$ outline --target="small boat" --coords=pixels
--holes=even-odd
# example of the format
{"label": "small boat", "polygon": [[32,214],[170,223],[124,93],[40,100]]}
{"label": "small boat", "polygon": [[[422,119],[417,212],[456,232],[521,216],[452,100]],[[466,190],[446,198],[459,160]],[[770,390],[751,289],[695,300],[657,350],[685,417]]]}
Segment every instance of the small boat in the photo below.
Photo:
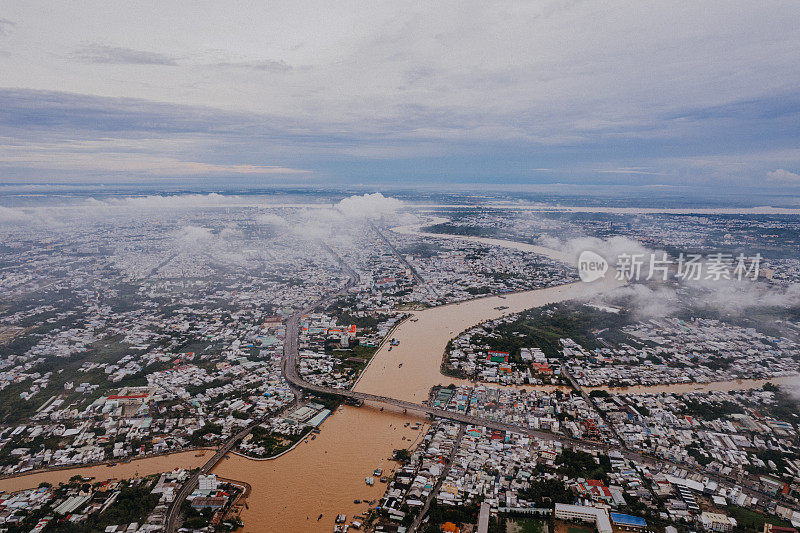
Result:
{"label": "small boat", "polygon": [[360,504],[361,502],[361,500],[360,499],[356,499],[352,502],[355,504]]}
{"label": "small boat", "polygon": [[249,504],[248,506],[247,502],[244,503],[246,509],[250,510],[249,509]]}
{"label": "small boat", "polygon": [[323,514],[320,514],[317,519],[318,522],[321,518],[322,518]]}
{"label": "small boat", "polygon": [[398,366],[398,368],[402,368],[403,364],[404,363],[400,363]]}
{"label": "small boat", "polygon": [[383,472],[382,468],[376,468],[373,473],[374,476],[381,476]]}
{"label": "small boat", "polygon": [[316,436],[317,435],[312,435],[311,440],[315,440]]}
{"label": "small boat", "polygon": [[368,486],[373,486],[374,484],[374,478],[372,477],[366,477],[365,481]]}

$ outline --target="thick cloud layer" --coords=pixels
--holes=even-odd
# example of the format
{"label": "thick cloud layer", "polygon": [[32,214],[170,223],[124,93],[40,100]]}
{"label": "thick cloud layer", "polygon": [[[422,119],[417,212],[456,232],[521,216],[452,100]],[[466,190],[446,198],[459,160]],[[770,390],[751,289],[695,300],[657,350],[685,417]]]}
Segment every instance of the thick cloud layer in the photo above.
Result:
{"label": "thick cloud layer", "polygon": [[402,208],[403,202],[395,198],[385,197],[381,192],[371,194],[365,194],[361,196],[354,195],[342,200],[337,204],[336,208],[344,217],[356,219],[360,218],[373,219],[378,219],[384,216],[388,216],[393,215]]}
{"label": "thick cloud layer", "polygon": [[450,182],[694,184],[712,182],[761,184],[767,172],[799,173],[797,130],[800,78],[800,6],[795,2],[756,3],[740,0],[668,3],[652,1],[564,2],[372,2],[358,7],[311,1],[276,6],[251,2],[236,10],[219,2],[175,1],[148,8],[129,2],[108,10],[106,2],[52,3],[44,11],[33,2],[5,1],[0,26],[0,69],[6,89],[0,91],[0,135],[15,140],[0,149],[1,179],[133,179],[164,177],[249,175],[302,184],[308,179],[429,185],[442,180]]}

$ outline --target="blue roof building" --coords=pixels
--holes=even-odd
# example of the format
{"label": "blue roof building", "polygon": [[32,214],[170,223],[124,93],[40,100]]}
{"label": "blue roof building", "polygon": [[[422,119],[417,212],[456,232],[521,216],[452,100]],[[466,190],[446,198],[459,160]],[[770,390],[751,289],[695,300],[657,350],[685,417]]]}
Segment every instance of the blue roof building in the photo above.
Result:
{"label": "blue roof building", "polygon": [[643,530],[647,527],[647,523],[643,518],[621,513],[615,513],[611,512],[610,516],[612,523],[618,528],[627,531],[639,531]]}

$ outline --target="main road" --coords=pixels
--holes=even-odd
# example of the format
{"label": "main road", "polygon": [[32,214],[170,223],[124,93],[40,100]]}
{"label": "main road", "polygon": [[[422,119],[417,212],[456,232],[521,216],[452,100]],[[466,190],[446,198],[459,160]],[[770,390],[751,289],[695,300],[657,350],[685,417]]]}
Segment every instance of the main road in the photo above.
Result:
{"label": "main road", "polygon": [[[348,276],[348,280],[342,288],[315,302],[306,308],[293,314],[287,319],[282,368],[284,376],[290,376],[286,371],[287,361],[292,360],[292,374],[296,379],[286,379],[294,392],[297,399],[301,398],[303,389],[312,390],[308,386],[315,387],[301,380],[296,372],[296,362],[298,351],[298,325],[301,317],[317,308],[328,305],[337,298],[348,291],[359,282],[359,275],[348,265],[327,245],[322,243],[323,247],[336,258],[342,269]],[[227,453],[231,451],[236,444],[251,432],[254,428],[272,415],[270,414],[253,422],[227,439],[209,460],[196,472],[189,477],[180,487],[168,509],[165,518],[165,529],[167,533],[173,533],[177,530],[181,513],[180,509],[182,504],[197,485],[199,476],[208,474]],[[325,393],[324,387],[316,387],[314,392]]]}
{"label": "main road", "polygon": [[400,262],[402,262],[411,273],[417,283],[423,284],[424,280],[417,270],[396,247],[383,233],[373,222],[372,224],[372,228],[390,249]]}

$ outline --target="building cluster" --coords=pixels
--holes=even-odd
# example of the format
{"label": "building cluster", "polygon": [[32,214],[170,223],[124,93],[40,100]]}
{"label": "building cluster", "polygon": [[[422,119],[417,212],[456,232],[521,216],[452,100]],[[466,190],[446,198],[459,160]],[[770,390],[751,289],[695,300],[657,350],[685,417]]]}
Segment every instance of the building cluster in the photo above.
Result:
{"label": "building cluster", "polygon": [[752,328],[740,327],[713,319],[697,318],[682,320],[673,316],[644,321],[623,327],[621,331],[631,339],[631,343],[615,345],[604,341],[604,346],[587,350],[571,339],[562,339],[562,352],[572,374],[583,387],[616,387],[678,383],[701,383],[794,375],[800,370],[797,357],[800,353],[800,344],[786,337],[769,336]]}
{"label": "building cluster", "polygon": [[427,292],[429,298],[421,301],[431,304],[439,304],[465,300],[488,294],[495,294],[553,286],[576,281],[577,277],[573,268],[543,256],[506,247],[490,246],[477,242],[429,237],[422,241],[418,236],[398,233],[391,235],[401,252],[406,254],[409,261],[425,281],[424,285],[418,290]]}
{"label": "building cluster", "polygon": [[[473,509],[479,504],[489,506],[492,516],[507,517],[553,518],[567,523],[586,522],[601,532],[624,531],[649,531],[656,524],[677,524],[694,530],[729,531],[736,525],[735,514],[751,511],[766,513],[769,525],[784,521],[800,526],[800,514],[795,507],[778,498],[785,485],[779,482],[771,485],[763,479],[757,494],[733,478],[720,482],[708,475],[689,469],[634,460],[615,450],[604,453],[589,449],[565,447],[559,441],[551,442],[511,432],[489,431],[472,426],[440,421],[433,424],[412,454],[409,462],[397,470],[381,501],[377,531],[402,531],[427,502],[432,501],[446,509]],[[721,524],[728,524],[725,529],[717,529]]]}
{"label": "building cluster", "polygon": [[[188,309],[174,313],[174,327],[188,331],[200,331],[210,350],[171,352],[162,348],[122,357],[114,364],[90,362],[77,367],[77,376],[91,381],[68,381],[56,372],[50,373],[63,381],[61,390],[51,395],[36,409],[31,409],[29,418],[15,425],[0,429],[0,456],[4,457],[2,473],[18,473],[34,469],[111,460],[126,460],[138,456],[163,453],[189,447],[206,446],[220,441],[256,419],[277,413],[294,400],[294,396],[280,372],[284,330],[282,317],[230,315],[206,321],[188,317]],[[113,386],[120,381],[109,378],[135,360],[144,370],[137,381],[147,384],[143,386]]]}
{"label": "building cluster", "polygon": [[590,405],[581,395],[570,391],[566,392],[551,387],[545,390],[494,387],[489,385],[477,385],[435,389],[431,396],[431,405],[441,409],[473,415],[484,419],[497,421],[537,430],[543,430],[573,438],[582,438],[596,440],[607,440],[613,438],[610,428],[606,426],[594,405]]}
{"label": "building cluster", "polygon": [[656,394],[615,395],[595,398],[597,404],[628,448],[683,463],[695,464],[710,471],[740,480],[749,479],[750,483],[772,493],[779,492],[800,479],[800,461],[794,454],[799,442],[797,422],[790,419],[781,419],[770,413],[775,407],[775,393],[769,390],[751,389],[736,391],[699,391],[681,394],[660,393]]}
{"label": "building cluster", "polygon": [[285,416],[274,416],[253,428],[252,432],[246,436],[238,446],[238,453],[251,458],[273,458],[291,449],[303,439],[307,439],[311,433],[311,439],[315,439],[320,430],[318,429],[321,423],[331,414],[331,410],[316,402],[309,402],[292,409],[284,411]]}
{"label": "building cluster", "polygon": [[[298,372],[305,380],[318,385],[336,388],[350,388],[358,378],[392,328],[406,315],[392,312],[367,314],[353,310],[352,314],[345,308],[340,308],[338,316],[316,313],[302,317],[299,326],[299,357]],[[360,327],[346,321],[351,319],[364,324]]]}
{"label": "building cluster", "polygon": [[[92,478],[83,478],[76,476],[67,483],[54,487],[44,483],[40,488],[20,491],[10,495],[0,495],[0,524],[15,531],[30,531],[37,533],[44,531],[83,527],[89,530],[113,533],[152,533],[163,531],[163,523],[168,504],[171,500],[173,488],[189,474],[179,469],[162,475],[159,481],[156,476],[137,478],[125,481],[113,480],[94,482]],[[124,509],[123,514],[129,511],[132,507],[142,511],[139,518],[127,523],[115,523],[113,517],[118,515],[115,510]]]}
{"label": "building cluster", "polygon": [[[172,212],[167,219],[140,217],[109,224],[76,221],[56,230],[1,232],[4,253],[0,278],[0,475],[11,475],[57,467],[121,461],[184,449],[216,446],[245,428],[253,428],[232,452],[259,459],[274,457],[315,436],[331,411],[324,399],[299,404],[281,372],[288,316],[357,279],[330,305],[301,317],[298,373],[311,384],[350,389],[407,309],[452,303],[482,296],[558,285],[577,280],[575,269],[531,253],[478,241],[428,237],[362,225],[333,228],[307,214],[279,208],[269,217],[255,209],[211,209]],[[518,317],[505,317],[473,327],[454,338],[445,353],[444,372],[473,381],[467,385],[434,388],[428,401],[433,407],[517,426],[520,433],[436,420],[391,479],[374,472],[387,485],[378,525],[384,532],[407,527],[426,504],[453,509],[480,509],[483,527],[490,516],[520,515],[589,523],[601,533],[635,532],[674,522],[689,530],[729,531],[737,526],[736,511],[755,510],[797,524],[796,498],[800,491],[797,416],[782,409],[774,388],[730,392],[701,389],[683,394],[670,393],[669,386],[797,375],[800,349],[796,340],[706,318],[645,320],[620,328],[626,342],[610,342],[597,330],[590,348],[567,336],[548,348],[525,342],[502,347],[501,333]],[[599,236],[624,235],[649,245],[710,250],[754,245],[777,248],[800,243],[798,222],[711,216],[567,216],[554,212],[539,217],[463,210],[439,230],[462,235],[517,238],[565,231]],[[0,496],[0,525],[38,532],[65,521],[114,532],[156,532],[188,472],[177,470],[152,478],[92,483],[89,478]],[[230,522],[245,487],[204,474],[189,499],[186,523],[198,529]],[[800,280],[800,261],[791,257],[768,257],[761,274],[770,284],[783,285]],[[104,513],[132,497],[152,503],[138,521],[124,524],[104,523]],[[646,387],[645,394],[608,394],[608,387]],[[533,431],[549,432],[547,440],[531,437]],[[620,309],[596,305],[599,310],[616,314]],[[784,325],[800,334],[796,320]]]}
{"label": "building cluster", "polygon": [[513,322],[517,318],[509,316],[487,322],[467,330],[451,340],[444,358],[443,369],[448,374],[460,377],[468,377],[481,382],[502,384],[506,385],[555,384],[560,382],[560,364],[555,358],[548,358],[542,350],[536,346],[519,348],[512,351],[493,349],[490,341],[501,338],[500,334],[494,331],[497,326]]}

